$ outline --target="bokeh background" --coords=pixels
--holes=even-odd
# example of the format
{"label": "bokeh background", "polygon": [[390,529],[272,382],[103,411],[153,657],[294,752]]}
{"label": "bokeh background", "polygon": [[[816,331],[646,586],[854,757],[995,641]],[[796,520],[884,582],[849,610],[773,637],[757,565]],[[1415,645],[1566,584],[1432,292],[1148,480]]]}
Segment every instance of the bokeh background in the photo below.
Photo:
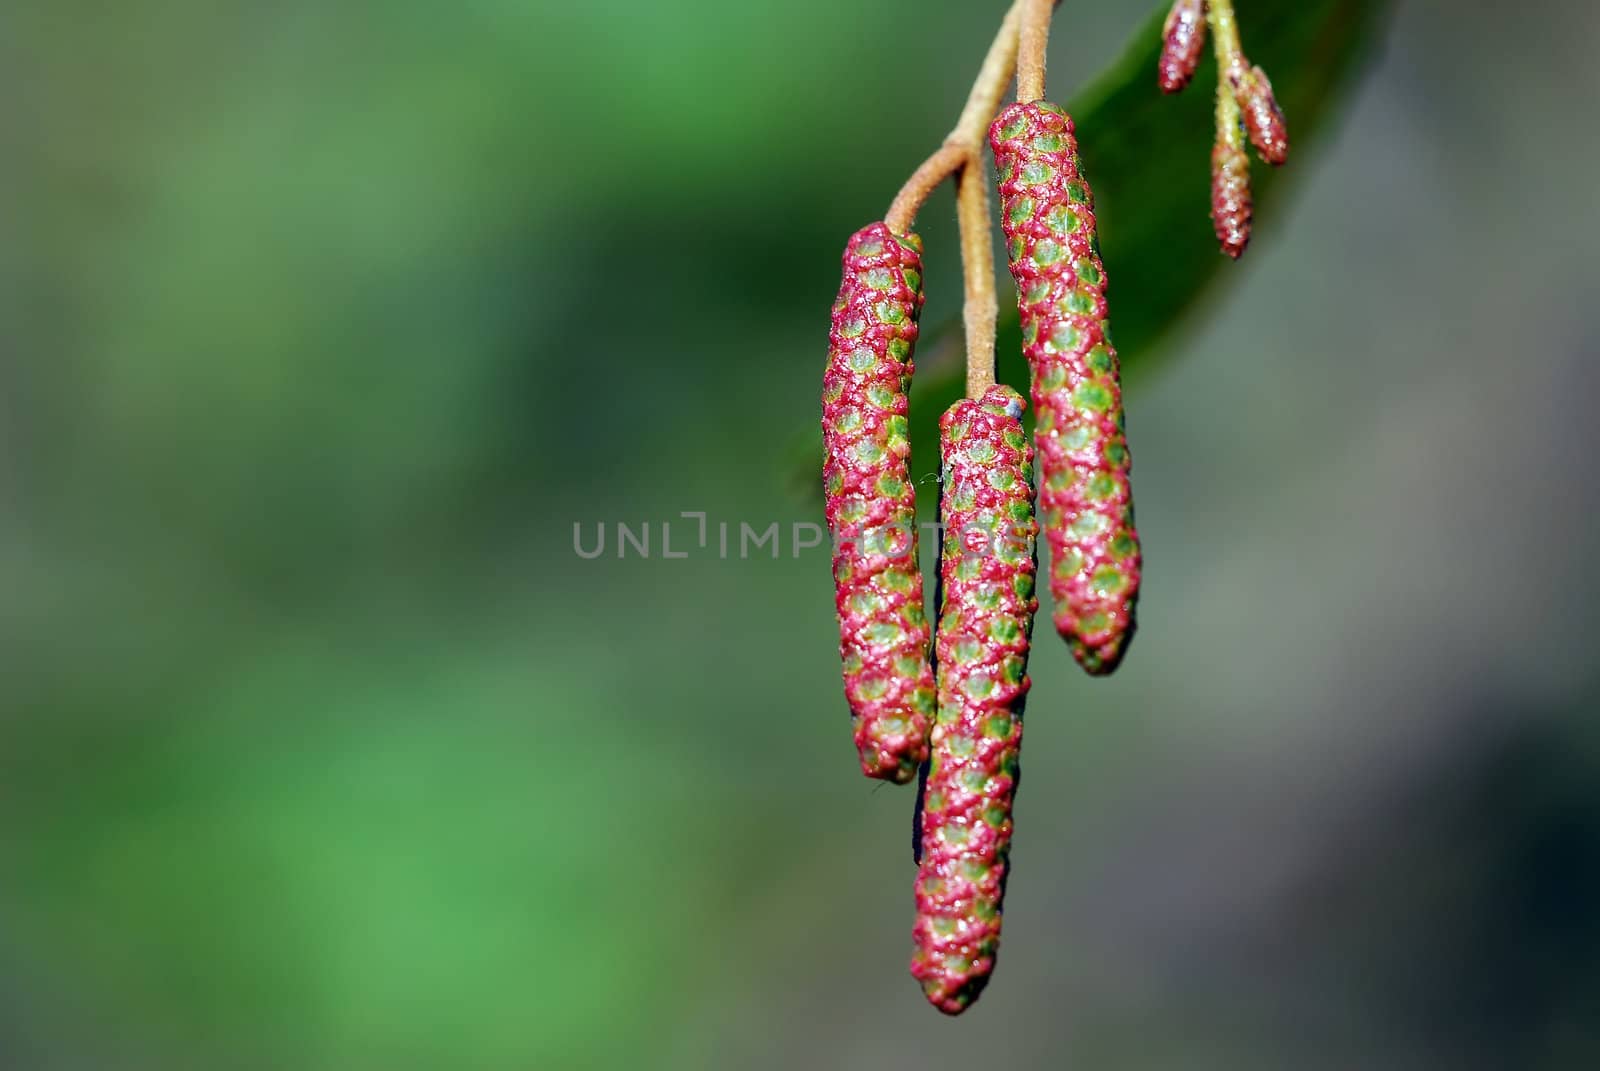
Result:
{"label": "bokeh background", "polygon": [[[1305,148],[1255,247],[1128,392],[1147,574],[1140,641],[1117,678],[1093,683],[1040,631],[1001,967],[983,1002],[956,1022],[931,1011],[906,973],[911,917],[910,796],[857,776],[839,687],[826,552],[744,560],[577,558],[571,526],[669,521],[690,510],[736,525],[821,519],[791,478],[795,446],[813,432],[838,250],[947,128],[1004,3],[647,3],[10,0],[0,11],[0,1057],[5,1068],[959,1068],[1588,1068],[1600,1064],[1600,564],[1597,48],[1600,12],[1588,1],[1400,0],[1327,137]],[[1102,69],[1157,4],[1104,0],[1064,6],[1050,70],[1064,93]],[[928,209],[930,322],[956,310],[960,289],[948,192]],[[1195,160],[1195,227],[1206,228],[1204,159]]]}

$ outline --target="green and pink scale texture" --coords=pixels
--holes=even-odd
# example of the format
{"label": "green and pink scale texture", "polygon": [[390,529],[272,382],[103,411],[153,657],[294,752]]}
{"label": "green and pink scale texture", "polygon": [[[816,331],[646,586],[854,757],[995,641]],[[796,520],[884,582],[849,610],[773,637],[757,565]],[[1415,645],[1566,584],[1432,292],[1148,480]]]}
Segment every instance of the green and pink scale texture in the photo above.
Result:
{"label": "green and pink scale texture", "polygon": [[862,770],[867,776],[899,783],[911,781],[926,757],[934,702],[934,679],[928,660],[930,638],[919,565],[914,486],[909,473],[908,397],[922,296],[921,242],[915,235],[897,236],[881,221],[852,235],[844,255],[842,285],[833,308],[829,355],[823,388],[824,477],[827,519],[835,546],[833,559],[844,684]]}
{"label": "green and pink scale texture", "polygon": [[1018,289],[1024,351],[1030,365],[1038,450],[1040,522],[1051,548],[1050,586],[1055,600],[1054,624],[1086,671],[1099,676],[1117,669],[1135,629],[1135,610],[1141,575],[1141,551],[1135,527],[1118,360],[1108,334],[1105,272],[1099,254],[1092,194],[1080,170],[1072,121],[1057,105],[1040,102],[1008,106],[991,126],[1011,273]]}
{"label": "green and pink scale texture", "polygon": [[1025,673],[1036,600],[1032,452],[1022,426],[1023,397],[1007,387],[994,386],[981,401],[960,400],[941,419],[944,542],[941,557],[942,604],[937,638],[938,706],[921,820],[921,856],[915,891],[917,910],[911,971],[932,1004],[947,1014],[959,1014],[976,999],[991,977],[998,949],[1012,826],[1012,806],[1018,781],[1024,700],[1031,684]]}

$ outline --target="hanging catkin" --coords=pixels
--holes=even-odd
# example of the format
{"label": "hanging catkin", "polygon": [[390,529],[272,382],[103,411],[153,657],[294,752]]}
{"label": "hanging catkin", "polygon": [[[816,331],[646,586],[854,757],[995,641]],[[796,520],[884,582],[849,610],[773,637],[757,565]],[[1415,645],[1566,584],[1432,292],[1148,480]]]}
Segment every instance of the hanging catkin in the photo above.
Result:
{"label": "hanging catkin", "polygon": [[1192,79],[1204,49],[1206,28],[1203,0],[1176,0],[1163,27],[1163,46],[1158,65],[1158,83],[1163,92],[1171,94],[1182,91]]}
{"label": "hanging catkin", "polygon": [[1289,141],[1285,116],[1276,99],[1270,80],[1260,66],[1242,66],[1230,72],[1229,83],[1241,110],[1243,123],[1252,143],[1264,161],[1274,166],[1282,166],[1288,159]]}
{"label": "hanging catkin", "polygon": [[823,385],[824,480],[827,518],[834,542],[833,566],[845,690],[862,770],[867,776],[902,783],[911,780],[927,755],[929,725],[934,709],[934,681],[928,661],[929,637],[919,565],[914,486],[909,473],[908,398],[922,297],[921,241],[914,235],[897,235],[879,221],[852,235],[843,258],[843,280],[833,310],[828,364]]}
{"label": "hanging catkin", "polygon": [[1054,623],[1085,670],[1094,675],[1110,674],[1119,665],[1135,628],[1135,608],[1140,584],[1141,555],[1134,517],[1118,360],[1108,332],[1105,273],[1100,259],[1092,194],[1079,166],[1072,122],[1057,105],[1036,101],[1005,108],[991,127],[1010,268],[1018,290],[1024,352],[1030,364],[1038,452],[1040,525],[1051,548],[1050,583],[1055,602]]}
{"label": "hanging catkin", "polygon": [[948,1014],[959,1014],[977,998],[992,973],[998,948],[1012,825],[1012,804],[1018,781],[1024,699],[1030,685],[1026,670],[1033,616],[1036,610],[1032,455],[1020,419],[1024,399],[1009,387],[992,386],[981,401],[960,400],[941,418],[943,547],[941,557],[942,600],[937,641],[938,711],[922,804],[912,970],[930,1002]]}

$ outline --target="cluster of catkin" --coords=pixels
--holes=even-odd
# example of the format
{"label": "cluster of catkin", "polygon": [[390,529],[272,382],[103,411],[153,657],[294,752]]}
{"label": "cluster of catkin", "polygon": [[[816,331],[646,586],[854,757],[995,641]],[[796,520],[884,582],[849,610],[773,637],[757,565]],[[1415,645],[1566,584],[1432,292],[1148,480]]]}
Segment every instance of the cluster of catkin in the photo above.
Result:
{"label": "cluster of catkin", "polygon": [[[936,630],[930,630],[918,557],[915,480],[910,460],[910,389],[922,306],[923,243],[908,227],[876,221],[850,237],[833,315],[822,395],[826,515],[831,532],[844,686],[863,774],[902,785],[919,777],[912,971],[930,1002],[948,1014],[959,1014],[974,1002],[992,976],[999,945],[1035,612],[1036,541],[1047,543],[1054,624],[1078,662],[1092,676],[1112,673],[1122,661],[1134,632],[1142,568],[1130,483],[1119,362],[1108,324],[1106,273],[1099,250],[1094,199],[1079,159],[1075,127],[1065,110],[1042,99],[1020,99],[994,116],[998,92],[980,116],[969,166],[981,150],[983,120],[997,173],[1001,220],[1022,329],[1035,420],[1031,442],[1022,420],[1027,403],[1019,392],[969,372],[970,393],[940,418],[940,549]],[[1238,57],[1230,1],[1179,0],[1166,28],[1160,85],[1175,92],[1190,79],[1198,61],[1208,14],[1219,42],[1227,35],[1234,43],[1219,93],[1234,102],[1234,125],[1248,130],[1266,159],[1281,162],[1286,151],[1283,123],[1264,75]],[[1225,250],[1236,256],[1249,236],[1248,168],[1241,190],[1230,162],[1218,186],[1229,199],[1215,214]],[[1221,32],[1214,26],[1219,8],[1229,19]],[[1042,43],[1035,82],[1042,94]]]}
{"label": "cluster of catkin", "polygon": [[1249,159],[1245,151],[1246,135],[1264,161],[1279,167],[1288,160],[1289,144],[1285,118],[1265,72],[1244,57],[1232,0],[1176,0],[1163,29],[1163,47],[1158,67],[1158,83],[1163,93],[1180,93],[1193,78],[1204,48],[1207,26],[1211,29],[1218,66],[1215,143],[1212,156],[1212,216],[1218,240],[1224,252],[1236,259],[1242,255],[1251,239],[1253,214]]}

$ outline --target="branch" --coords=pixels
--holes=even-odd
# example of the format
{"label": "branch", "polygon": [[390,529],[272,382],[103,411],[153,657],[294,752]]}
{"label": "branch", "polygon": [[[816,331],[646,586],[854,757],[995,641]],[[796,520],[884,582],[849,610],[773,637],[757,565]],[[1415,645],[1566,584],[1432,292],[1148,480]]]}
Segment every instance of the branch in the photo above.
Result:
{"label": "branch", "polygon": [[918,168],[897,195],[885,217],[885,223],[897,234],[907,234],[928,197],[942,182],[962,169],[969,156],[981,155],[988,126],[997,112],[1015,68],[1018,44],[1018,30],[1023,8],[1033,0],[1016,0],[1003,22],[986,56],[956,126],[945,139],[943,145]]}
{"label": "branch", "polygon": [[946,138],[945,144],[964,144],[980,154],[985,141],[988,128],[998,111],[1018,62],[1019,29],[1025,10],[1033,0],[1016,0],[1006,16],[988,52],[956,126]]}
{"label": "branch", "polygon": [[897,194],[885,217],[886,224],[894,234],[904,235],[910,232],[917,214],[933,191],[960,168],[966,160],[967,154],[964,146],[945,144],[920,165]]}

